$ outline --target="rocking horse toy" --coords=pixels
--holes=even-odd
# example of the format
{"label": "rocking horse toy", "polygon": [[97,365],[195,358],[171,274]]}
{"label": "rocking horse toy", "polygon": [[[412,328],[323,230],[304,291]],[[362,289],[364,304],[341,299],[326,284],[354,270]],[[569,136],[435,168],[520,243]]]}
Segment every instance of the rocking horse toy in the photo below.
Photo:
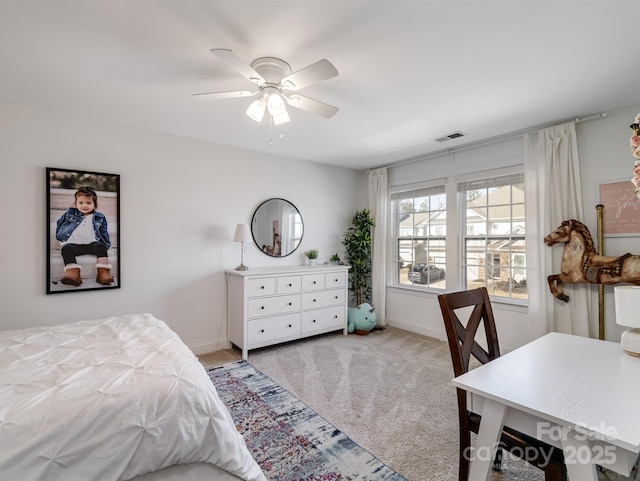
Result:
{"label": "rocking horse toy", "polygon": [[565,302],[569,302],[569,296],[563,293],[562,283],[579,283],[583,282],[609,285],[624,282],[640,285],[640,255],[633,255],[629,253],[616,257],[598,255],[595,250],[593,240],[587,227],[579,221],[573,219],[564,222],[555,230],[544,238],[544,242],[550,247],[559,242],[565,243],[561,265],[561,273],[548,276],[548,282],[551,293],[557,298]]}

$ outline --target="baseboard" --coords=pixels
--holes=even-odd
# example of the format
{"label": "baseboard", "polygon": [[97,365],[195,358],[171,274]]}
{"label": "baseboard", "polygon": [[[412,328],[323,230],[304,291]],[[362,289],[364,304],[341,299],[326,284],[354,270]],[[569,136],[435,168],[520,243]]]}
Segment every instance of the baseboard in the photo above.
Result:
{"label": "baseboard", "polygon": [[393,327],[429,337],[443,341],[447,339],[444,332],[433,329],[426,328],[422,326],[400,321],[395,321],[387,319],[387,324]]}
{"label": "baseboard", "polygon": [[187,345],[190,349],[196,356],[201,355],[220,350],[228,349],[232,346],[229,341],[225,339],[226,340],[210,340],[205,342]]}
{"label": "baseboard", "polygon": [[[400,321],[392,321],[387,319],[387,324],[393,327],[429,337],[442,341],[447,341],[445,332],[426,328],[409,323]],[[502,355],[509,353],[516,348],[508,346],[502,345],[501,344],[500,349]],[[480,340],[480,344],[484,345],[487,343]]]}
{"label": "baseboard", "polygon": [[[387,323],[389,326],[415,333],[443,341],[446,340],[444,333],[437,330],[431,329],[405,322],[399,321],[394,321],[387,319]],[[188,346],[195,355],[201,355],[220,350],[229,349],[231,346],[230,341],[226,340],[211,340],[200,343],[190,344]]]}

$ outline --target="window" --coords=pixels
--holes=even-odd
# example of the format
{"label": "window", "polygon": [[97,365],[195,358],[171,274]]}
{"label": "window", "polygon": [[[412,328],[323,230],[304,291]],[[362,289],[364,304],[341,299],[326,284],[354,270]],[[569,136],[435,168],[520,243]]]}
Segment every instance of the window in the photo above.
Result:
{"label": "window", "polygon": [[441,179],[419,184],[393,186],[390,191],[391,215],[394,225],[393,237],[395,274],[393,286],[427,289],[462,290],[485,286],[493,298],[520,304],[528,300],[526,255],[525,250],[525,212],[524,175],[518,167],[489,173],[485,172],[473,177],[467,174],[462,178]]}
{"label": "window", "polygon": [[524,176],[520,173],[504,176],[459,183],[457,188],[459,201],[461,208],[464,235],[461,256],[463,289],[469,289],[485,285],[492,296],[516,299],[527,299],[526,259],[525,254],[525,225]]}
{"label": "window", "polygon": [[414,285],[441,289],[445,289],[445,271],[446,257],[445,252],[446,230],[446,198],[444,184],[398,192],[391,192],[391,200],[395,225],[395,252],[397,260],[396,282],[401,285]]}

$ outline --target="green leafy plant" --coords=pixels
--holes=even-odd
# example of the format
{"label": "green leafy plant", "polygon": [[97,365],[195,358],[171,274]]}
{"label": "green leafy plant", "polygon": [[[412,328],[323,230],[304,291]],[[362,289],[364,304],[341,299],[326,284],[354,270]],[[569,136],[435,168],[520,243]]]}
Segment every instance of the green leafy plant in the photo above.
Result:
{"label": "green leafy plant", "polygon": [[340,265],[344,265],[343,261],[340,258],[339,254],[337,252],[330,257],[329,261],[334,264]]}
{"label": "green leafy plant", "polygon": [[317,259],[319,253],[317,249],[311,249],[305,252],[304,251],[305,256],[309,259]]}
{"label": "green leafy plant", "polygon": [[[372,244],[372,228],[376,226],[369,209],[363,209],[355,213],[352,219],[351,225],[344,234],[343,244],[345,247],[345,263],[350,266],[349,277],[349,284],[353,303],[356,306],[366,302],[371,303],[371,266]],[[337,253],[331,259],[332,262],[340,264],[342,263]]]}

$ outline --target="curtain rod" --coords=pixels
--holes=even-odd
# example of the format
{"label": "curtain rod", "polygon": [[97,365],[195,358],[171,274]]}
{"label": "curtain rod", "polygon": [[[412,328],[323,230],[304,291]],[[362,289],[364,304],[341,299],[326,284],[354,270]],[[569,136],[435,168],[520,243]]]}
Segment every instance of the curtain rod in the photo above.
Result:
{"label": "curtain rod", "polygon": [[[401,166],[433,158],[445,154],[459,152],[468,150],[472,148],[489,145],[518,137],[527,133],[533,133],[541,129],[568,122],[568,121],[558,121],[527,128],[486,139],[480,140],[456,147],[444,149],[421,156],[412,158],[396,163],[384,165],[370,169],[367,169],[367,173],[378,168],[385,168]],[[603,118],[607,117],[607,112],[593,114],[583,117],[577,117],[572,120],[576,123],[579,123]]]}

